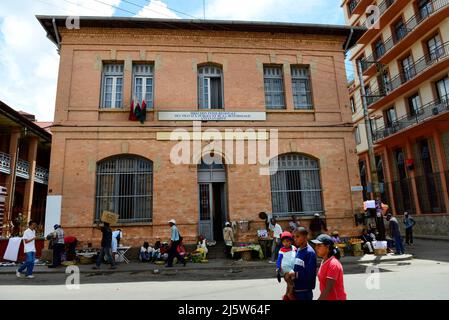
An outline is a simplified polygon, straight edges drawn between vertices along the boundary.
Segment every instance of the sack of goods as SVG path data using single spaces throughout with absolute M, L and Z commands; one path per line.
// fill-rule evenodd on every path
M 102 222 L 110 223 L 108 224 L 112 225 L 116 224 L 119 218 L 119 215 L 115 213 L 107 211 L 103 211 L 101 219 Z

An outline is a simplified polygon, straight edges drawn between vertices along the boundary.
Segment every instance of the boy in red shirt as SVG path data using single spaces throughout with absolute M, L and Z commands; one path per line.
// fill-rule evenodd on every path
M 320 284 L 320 288 L 321 294 L 318 300 L 346 300 L 347 296 L 344 287 L 343 268 L 339 260 L 340 258 L 340 254 L 337 248 L 336 249 L 332 239 L 329 235 L 323 234 L 311 241 L 316 245 L 315 249 L 319 257 L 324 258 L 318 273 L 318 277 Z

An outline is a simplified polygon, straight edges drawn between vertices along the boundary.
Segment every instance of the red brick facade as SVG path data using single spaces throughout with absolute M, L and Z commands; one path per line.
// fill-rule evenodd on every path
M 157 121 L 159 111 L 198 111 L 197 66 L 208 62 L 220 65 L 223 71 L 224 111 L 267 112 L 267 120 L 260 122 L 209 122 L 201 124 L 204 129 L 215 128 L 222 131 L 227 128 L 279 129 L 279 154 L 295 152 L 307 155 L 319 160 L 323 205 L 330 230 L 339 230 L 342 235 L 355 235 L 359 232 L 354 223 L 354 215 L 362 207 L 361 192 L 351 192 L 351 186 L 360 185 L 345 74 L 343 45 L 346 39 L 342 36 L 218 31 L 83 28 L 79 30 L 65 30 L 61 28 L 62 44 L 51 161 L 49 195 L 62 195 L 61 222 L 66 232 L 74 235 L 84 242 L 98 243 L 101 234 L 92 228 L 95 216 L 96 166 L 99 161 L 112 156 L 123 154 L 138 155 L 153 161 L 153 222 L 143 225 L 122 225 L 126 244 L 139 245 L 145 240 L 153 241 L 157 238 L 168 241 L 169 233 L 167 221 L 174 217 L 186 241 L 191 243 L 198 234 L 199 211 L 197 165 L 175 165 L 170 162 L 170 151 L 177 142 L 157 140 L 157 133 L 170 132 L 178 127 L 192 131 L 192 122 Z M 226 165 L 227 210 L 231 221 L 250 220 L 250 229 L 247 233 L 237 232 L 239 242 L 256 240 L 256 232 L 264 223 L 257 217 L 260 211 L 271 212 L 270 176 L 259 176 L 259 165 Z M 149 62 L 154 64 L 154 111 L 150 111 L 146 124 L 128 121 L 132 87 L 132 62 Z M 102 62 L 119 61 L 124 63 L 123 111 L 100 109 Z M 263 65 L 274 64 L 283 66 L 286 110 L 279 111 L 267 110 L 265 104 Z M 294 111 L 290 65 L 308 65 L 311 72 L 314 110 Z M 307 218 L 302 218 L 303 223 L 308 225 Z

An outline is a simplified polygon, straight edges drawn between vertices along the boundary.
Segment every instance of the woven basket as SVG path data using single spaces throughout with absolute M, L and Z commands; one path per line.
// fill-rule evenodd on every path
M 81 256 L 79 257 L 80 263 L 80 264 L 84 265 L 93 264 L 94 262 L 94 261 L 93 257 L 89 257 Z

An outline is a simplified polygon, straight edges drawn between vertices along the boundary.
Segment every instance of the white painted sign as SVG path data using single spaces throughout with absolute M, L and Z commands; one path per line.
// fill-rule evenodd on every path
M 161 121 L 266 121 L 266 112 L 238 112 L 204 111 L 182 112 L 178 112 L 162 111 L 158 113 L 158 119 Z
M 45 227 L 44 236 L 46 236 L 50 233 L 54 231 L 54 230 L 53 226 L 56 224 L 60 224 L 61 222 L 62 197 L 63 196 L 57 195 L 53 195 L 55 196 L 47 196 L 46 210 L 45 219 Z
M 363 191 L 363 186 L 352 186 L 351 189 L 352 192 L 356 192 Z

